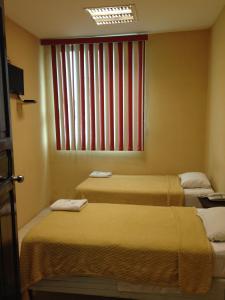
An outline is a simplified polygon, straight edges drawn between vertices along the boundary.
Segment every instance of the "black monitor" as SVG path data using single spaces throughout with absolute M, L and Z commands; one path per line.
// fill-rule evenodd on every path
M 20 68 L 13 65 L 9 63 L 8 62 L 8 66 L 9 84 L 9 89 L 10 93 L 18 95 L 24 95 L 24 82 L 23 69 Z

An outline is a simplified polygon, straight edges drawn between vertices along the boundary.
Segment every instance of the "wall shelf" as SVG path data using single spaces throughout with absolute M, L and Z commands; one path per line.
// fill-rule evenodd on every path
M 25 104 L 33 104 L 37 103 L 37 101 L 32 99 L 24 99 L 19 95 L 14 94 L 10 94 L 18 103 Z
M 38 102 L 36 100 L 28 99 L 23 100 L 21 99 L 22 100 L 17 99 L 18 102 L 22 104 L 34 104 Z

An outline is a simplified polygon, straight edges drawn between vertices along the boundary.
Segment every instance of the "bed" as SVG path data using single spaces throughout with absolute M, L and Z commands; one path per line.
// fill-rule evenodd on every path
M 133 204 L 166 206 L 180 206 L 184 205 L 184 195 L 183 190 L 180 184 L 180 180 L 178 176 L 168 175 L 113 175 L 108 178 L 88 178 L 76 187 L 75 198 L 87 198 L 89 202 L 108 203 Z
M 166 206 L 183 206 L 202 208 L 201 204 L 198 198 L 200 196 L 206 196 L 214 192 L 208 179 L 204 173 L 196 172 L 189 172 L 178 175 L 180 176 L 170 175 L 112 175 L 112 177 L 106 178 L 92 178 L 90 177 L 85 180 L 76 187 L 75 196 L 77 198 L 87 198 L 89 202 L 106 203 L 135 204 L 149 205 Z
M 90 204 L 80 213 L 57 212 L 51 213 L 37 224 L 26 236 L 22 245 L 21 260 L 23 287 L 28 289 L 31 285 L 33 290 L 39 290 L 89 294 L 134 299 L 178 299 L 183 296 L 187 299 L 223 299 L 225 270 L 225 243 L 209 243 L 205 235 L 204 228 L 197 216 L 195 208 L 169 207 L 157 207 L 113 204 L 96 204 Z M 190 227 L 195 229 L 190 237 Z M 68 233 L 71 229 L 75 240 Z M 163 256 L 158 256 L 156 252 L 163 252 Z M 167 239 L 172 233 L 172 241 Z M 191 242 L 186 244 L 188 238 Z M 175 236 L 180 238 L 173 240 Z M 56 240 L 60 237 L 60 242 Z

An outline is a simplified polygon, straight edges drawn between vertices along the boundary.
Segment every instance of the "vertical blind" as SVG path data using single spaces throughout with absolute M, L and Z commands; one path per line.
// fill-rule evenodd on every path
M 79 43 L 75 43 L 69 42 L 60 44 L 56 43 L 51 45 L 55 117 L 56 141 L 56 148 L 59 150 L 80 150 L 139 151 L 143 151 L 144 95 L 144 53 L 146 36 L 140 37 L 133 40 L 130 36 L 128 40 L 97 41 L 90 41 Z

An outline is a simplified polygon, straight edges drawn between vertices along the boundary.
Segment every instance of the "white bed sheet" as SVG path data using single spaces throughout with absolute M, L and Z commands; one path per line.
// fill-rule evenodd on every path
M 199 202 L 198 197 L 202 195 L 203 196 L 207 196 L 209 194 L 214 192 L 215 191 L 211 188 L 207 189 L 203 188 L 196 188 L 192 189 L 184 189 L 185 202 L 185 206 L 191 207 L 195 207 L 200 208 L 202 207 L 200 201 Z
M 214 267 L 213 276 L 216 277 L 221 278 L 225 278 L 225 242 L 211 242 L 214 253 Z
M 225 278 L 225 242 L 211 242 L 212 247 L 213 251 L 214 261 L 213 276 L 217 278 Z M 198 209 L 198 211 L 204 210 L 203 209 L 203 208 Z

